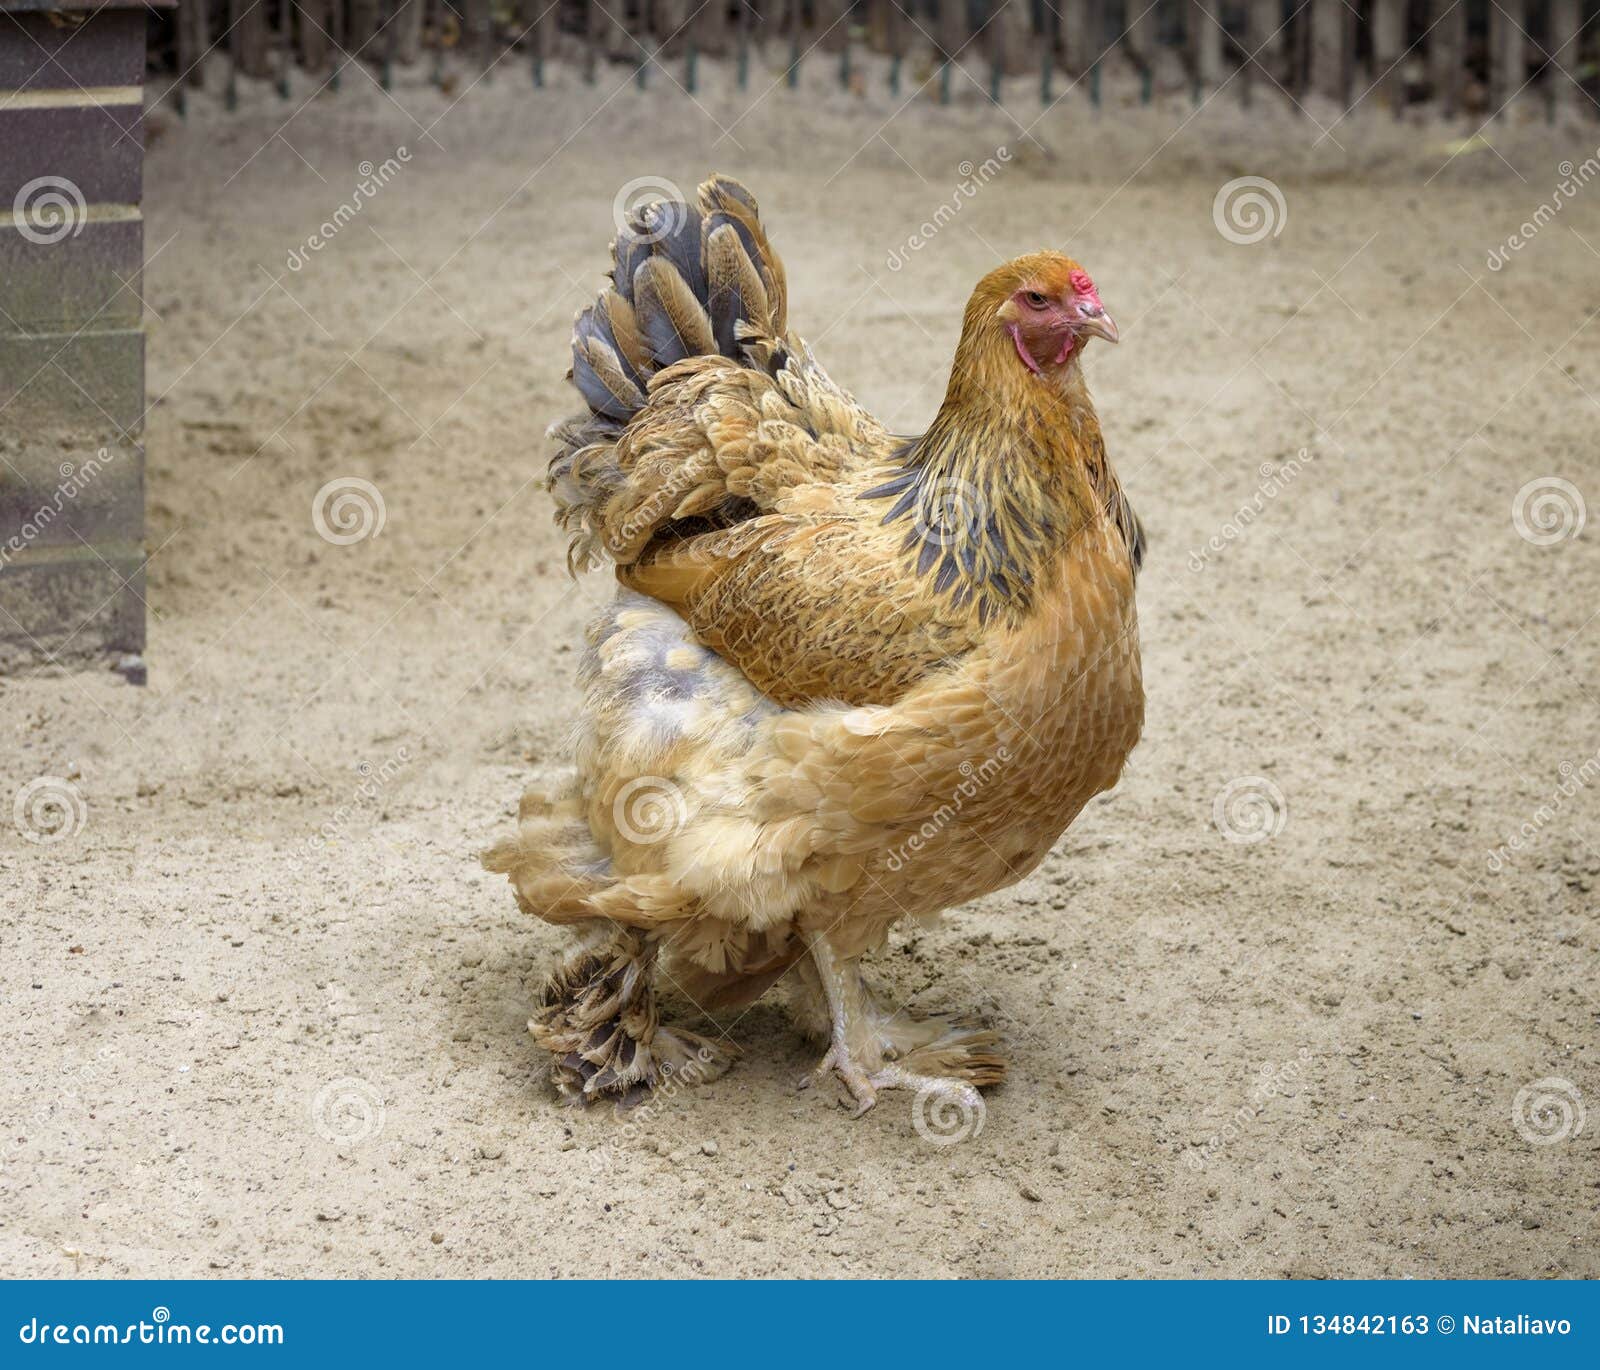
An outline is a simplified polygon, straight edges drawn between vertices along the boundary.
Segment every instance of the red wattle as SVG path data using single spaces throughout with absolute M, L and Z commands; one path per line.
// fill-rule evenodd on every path
M 1043 376 L 1043 372 L 1034 358 L 1025 346 L 1021 337 L 1020 328 L 1016 323 L 1008 324 L 1008 330 L 1013 339 L 1018 354 L 1030 371 L 1036 375 Z

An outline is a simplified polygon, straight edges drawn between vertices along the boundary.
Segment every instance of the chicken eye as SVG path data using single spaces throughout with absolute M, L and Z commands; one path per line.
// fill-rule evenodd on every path
M 1027 291 L 1024 295 L 1025 301 L 1033 309 L 1044 309 L 1048 303 L 1047 299 L 1042 293 L 1035 291 Z

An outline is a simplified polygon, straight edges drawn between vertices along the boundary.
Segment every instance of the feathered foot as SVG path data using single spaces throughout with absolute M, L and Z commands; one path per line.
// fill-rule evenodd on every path
M 552 1078 L 559 1092 L 570 1102 L 587 1102 L 604 1095 L 634 1103 L 670 1079 L 696 1085 L 717 1077 L 729 1067 L 738 1049 L 688 1031 L 661 1026 L 653 982 L 657 947 L 654 937 L 624 930 L 607 942 L 575 953 L 546 983 L 528 1027 L 535 1039 L 553 1055 Z
M 919 1016 L 886 1010 L 875 1001 L 862 979 L 856 960 L 840 957 L 823 936 L 812 945 L 810 963 L 802 976 L 826 1001 L 829 1049 L 805 1086 L 831 1072 L 837 1075 L 856 1102 L 855 1116 L 860 1116 L 876 1104 L 878 1090 L 900 1088 L 949 1094 L 967 1109 L 978 1106 L 977 1086 L 997 1084 L 1004 1079 L 1005 1063 L 996 1049 L 998 1034 L 982 1025 L 948 1015 Z

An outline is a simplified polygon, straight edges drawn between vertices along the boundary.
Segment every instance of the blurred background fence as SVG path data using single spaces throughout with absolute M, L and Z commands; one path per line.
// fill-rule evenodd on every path
M 1597 112 L 1596 0 L 1094 0 L 184 0 L 154 21 L 152 59 L 181 109 L 191 89 L 212 81 L 231 104 L 246 81 L 274 82 L 287 98 L 302 78 L 336 90 L 347 63 L 356 60 L 386 84 L 402 69 L 420 69 L 449 92 L 513 73 L 542 87 L 558 65 L 594 81 L 603 63 L 630 65 L 640 85 L 696 91 L 707 58 L 730 63 L 742 87 L 798 82 L 801 70 L 822 63 L 848 88 L 883 82 L 891 95 L 925 93 L 938 101 L 1019 98 L 1019 76 L 1047 102 L 1076 84 L 1098 104 L 1105 74 L 1130 75 L 1139 99 L 1180 88 L 1198 100 L 1224 86 L 1246 105 L 1265 90 L 1302 100 L 1312 93 L 1345 107 L 1366 101 L 1395 112 L 1426 103 L 1445 115 L 1490 116 L 1523 104 L 1535 110 Z

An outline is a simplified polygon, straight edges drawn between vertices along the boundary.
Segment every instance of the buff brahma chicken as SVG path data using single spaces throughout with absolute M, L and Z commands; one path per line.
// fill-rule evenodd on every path
M 996 1033 L 960 1015 L 916 1017 L 872 994 L 860 965 L 903 919 L 921 919 L 1016 882 L 1036 867 L 1088 800 L 1115 784 L 1140 734 L 1144 707 L 1133 588 L 1144 536 L 1108 460 L 1081 366 L 1087 340 L 1119 337 L 1086 270 L 1056 251 L 1023 256 L 988 273 L 970 296 L 944 402 L 925 435 L 895 437 L 831 380 L 787 323 L 787 281 L 750 192 L 721 175 L 700 186 L 696 204 L 658 201 L 634 212 L 614 243 L 611 282 L 575 322 L 572 377 L 588 411 L 555 427 L 549 481 L 575 570 L 611 563 L 618 593 L 589 629 L 576 771 L 566 789 L 524 795 L 516 832 L 485 855 L 529 915 L 582 930 L 583 941 L 545 986 L 530 1024 L 566 1097 L 637 1099 L 668 1078 L 703 1081 L 726 1069 L 735 1048 L 660 1021 L 657 977 L 707 1012 L 749 1004 L 780 981 L 793 989 L 800 1023 L 828 1043 L 818 1074 L 835 1071 L 863 1113 L 891 1086 L 953 1093 L 964 1106 L 1003 1074 Z

